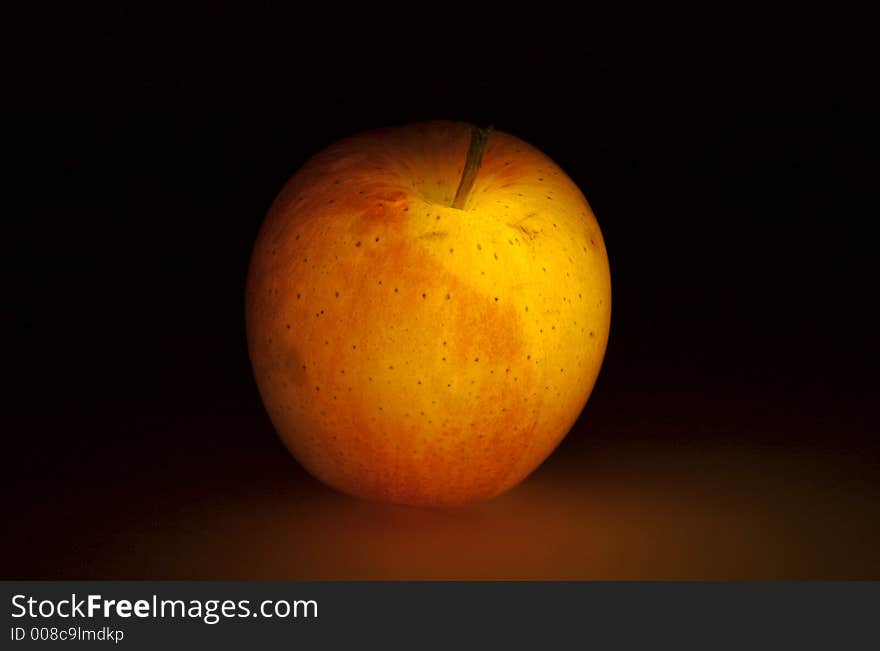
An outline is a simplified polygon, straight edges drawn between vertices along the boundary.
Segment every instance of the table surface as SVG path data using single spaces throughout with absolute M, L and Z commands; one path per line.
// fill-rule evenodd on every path
M 585 413 L 562 445 L 533 475 L 513 490 L 489 502 L 450 509 L 427 509 L 363 502 L 335 492 L 308 476 L 277 442 L 249 447 L 182 448 L 145 457 L 135 465 L 105 460 L 117 473 L 72 481 L 13 513 L 6 556 L 8 578 L 364 580 L 383 579 L 544 579 L 577 580 L 754 579 L 880 579 L 880 486 L 876 445 L 861 451 L 850 436 L 845 448 L 807 428 L 859 427 L 856 413 L 851 423 L 809 421 L 766 410 L 757 403 L 701 400 L 698 395 L 652 394 L 626 397 Z M 182 419 L 181 428 L 205 426 Z

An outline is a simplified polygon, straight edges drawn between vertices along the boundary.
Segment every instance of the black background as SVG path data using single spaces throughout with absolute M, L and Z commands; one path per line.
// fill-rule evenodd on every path
M 155 499 L 132 526 L 149 529 L 185 477 L 209 500 L 214 486 L 286 478 L 318 491 L 276 440 L 250 374 L 244 338 L 243 289 L 250 250 L 264 214 L 285 180 L 311 155 L 336 139 L 364 129 L 436 117 L 490 123 L 537 146 L 560 164 L 586 194 L 603 229 L 611 263 L 614 301 L 611 338 L 602 374 L 581 421 L 557 454 L 575 457 L 595 439 L 650 439 L 668 447 L 707 442 L 770 448 L 795 457 L 804 449 L 841 451 L 862 461 L 858 471 L 872 492 L 880 485 L 876 406 L 878 347 L 876 236 L 878 163 L 876 25 L 866 3 L 791 11 L 608 5 L 505 7 L 412 4 L 407 10 L 325 3 L 279 8 L 228 3 L 182 6 L 59 4 L 23 11 L 8 21 L 2 65 L 6 159 L 4 237 L 11 300 L 3 301 L 7 378 L 4 440 L 10 537 L 4 576 L 36 577 L 114 575 L 74 542 L 104 523 L 106 536 L 129 513 L 125 486 L 148 487 Z M 856 573 L 880 575 L 876 555 L 856 566 Z

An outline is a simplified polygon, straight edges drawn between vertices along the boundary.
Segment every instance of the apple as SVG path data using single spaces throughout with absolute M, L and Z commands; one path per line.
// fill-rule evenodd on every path
M 436 121 L 371 131 L 341 141 L 316 154 L 288 182 L 269 210 L 255 243 L 247 279 L 246 320 L 249 353 L 259 391 L 270 418 L 285 445 L 310 473 L 332 487 L 361 498 L 417 505 L 452 505 L 491 498 L 516 485 L 539 465 L 563 439 L 582 410 L 597 379 L 609 335 L 611 300 L 609 264 L 601 232 L 587 201 L 571 179 L 547 156 L 514 136 L 456 122 Z

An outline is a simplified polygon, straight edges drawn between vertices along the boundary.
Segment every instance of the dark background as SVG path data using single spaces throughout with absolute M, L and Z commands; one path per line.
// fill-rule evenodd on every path
M 608 4 L 525 8 L 413 4 L 407 11 L 324 4 L 276 9 L 270 5 L 108 6 L 41 5 L 6 21 L 2 61 L 7 203 L 2 222 L 11 299 L 2 302 L 8 388 L 4 390 L 5 578 L 880 578 L 880 442 L 877 438 L 878 280 L 873 222 L 877 219 L 877 24 L 864 3 L 780 12 Z M 434 117 L 490 123 L 537 146 L 560 164 L 589 198 L 605 236 L 612 269 L 614 309 L 606 363 L 588 407 L 558 452 L 521 487 L 486 505 L 435 511 L 361 503 L 333 493 L 305 475 L 277 440 L 252 381 L 244 338 L 243 289 L 250 250 L 264 214 L 285 181 L 308 157 L 335 140 L 360 130 Z

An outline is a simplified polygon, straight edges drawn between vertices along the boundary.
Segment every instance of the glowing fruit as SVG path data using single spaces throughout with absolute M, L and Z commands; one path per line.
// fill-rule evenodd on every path
M 250 264 L 246 301 L 249 352 L 261 397 L 282 440 L 307 470 L 331 486 L 362 498 L 440 506 L 490 498 L 519 483 L 551 453 L 578 417 L 595 383 L 605 351 L 610 323 L 610 278 L 606 252 L 598 224 L 580 190 L 549 158 L 512 135 L 478 130 L 464 123 L 430 122 L 368 132 L 342 141 L 317 154 L 291 178 L 271 208 L 260 231 Z

